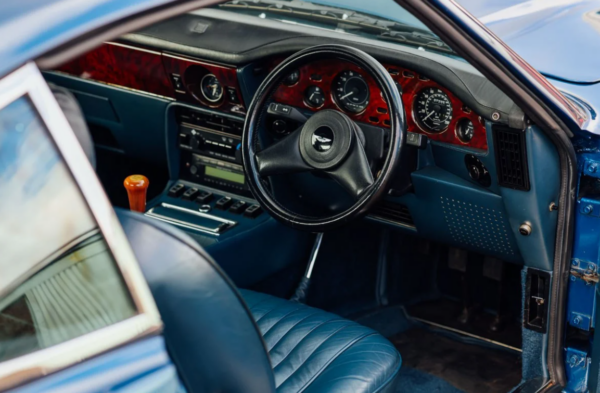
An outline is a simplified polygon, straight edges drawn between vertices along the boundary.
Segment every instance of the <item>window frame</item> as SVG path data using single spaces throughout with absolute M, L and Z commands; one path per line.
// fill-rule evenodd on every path
M 38 68 L 34 63 L 28 63 L 0 80 L 0 110 L 18 99 L 25 97 L 29 98 L 51 136 L 88 205 L 93 216 L 113 256 L 137 312 L 134 316 L 117 323 L 53 346 L 32 352 L 0 363 L 0 390 L 8 389 L 79 363 L 92 357 L 140 338 L 161 333 L 162 322 L 156 305 L 123 230 L 109 201 L 87 157 L 77 139 L 70 125 Z M 25 279 L 35 274 L 42 267 L 36 266 L 26 274 Z

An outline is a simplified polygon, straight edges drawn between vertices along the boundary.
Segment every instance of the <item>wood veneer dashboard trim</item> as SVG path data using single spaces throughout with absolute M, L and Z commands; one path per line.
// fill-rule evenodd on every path
M 237 68 L 233 66 L 212 63 L 177 55 L 124 44 L 116 42 L 107 42 L 93 50 L 57 68 L 57 71 L 73 76 L 135 91 L 149 94 L 167 99 L 180 101 L 209 108 L 218 108 L 226 112 L 243 113 L 245 110 L 237 78 Z M 215 74 L 222 84 L 224 89 L 231 87 L 235 88 L 239 103 L 231 103 L 225 91 L 223 100 L 217 103 L 210 103 L 188 90 L 182 91 L 176 89 L 169 75 L 175 74 L 180 75 L 185 86 L 186 83 L 186 70 L 192 66 L 198 66 L 199 72 Z
M 407 127 L 408 131 L 427 135 L 431 140 L 477 150 L 484 151 L 488 150 L 487 134 L 483 118 L 469 108 L 451 91 L 428 77 L 406 68 L 383 63 L 384 67 L 389 71 L 393 79 L 401 85 L 403 91 L 402 98 L 406 114 Z M 381 91 L 373 79 L 355 64 L 340 60 L 327 59 L 310 63 L 300 68 L 300 80 L 292 86 L 281 84 L 275 92 L 273 97 L 276 102 L 313 111 L 324 109 L 341 109 L 332 96 L 332 84 L 338 74 L 345 70 L 350 70 L 361 74 L 369 86 L 370 98 L 369 104 L 365 110 L 358 114 L 345 112 L 353 120 L 381 127 L 389 128 L 389 114 L 379 112 L 382 108 L 387 112 L 388 108 L 381 95 Z M 415 120 L 413 112 L 413 105 L 417 94 L 424 89 L 431 87 L 438 88 L 448 95 L 452 104 L 453 112 L 453 118 L 447 129 L 439 133 L 429 132 L 420 127 Z M 317 109 L 306 104 L 304 93 L 309 86 L 318 86 L 323 90 L 325 97 L 325 103 Z M 456 131 L 457 123 L 463 119 L 468 119 L 473 123 L 475 131 L 473 139 L 468 142 L 464 142 L 458 138 Z M 311 79 L 312 75 L 320 75 L 318 80 Z

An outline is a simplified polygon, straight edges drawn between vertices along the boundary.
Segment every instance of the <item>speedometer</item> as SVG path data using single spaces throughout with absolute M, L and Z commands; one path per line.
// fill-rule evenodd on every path
M 422 90 L 416 95 L 413 107 L 414 114 L 417 124 L 425 131 L 436 133 L 444 132 L 448 127 L 452 119 L 452 104 L 448 95 L 438 88 L 430 87 Z
M 351 113 L 359 113 L 365 110 L 369 102 L 369 87 L 362 75 L 354 71 L 346 70 L 337 75 L 333 83 L 332 89 L 333 95 L 339 107 L 344 110 Z

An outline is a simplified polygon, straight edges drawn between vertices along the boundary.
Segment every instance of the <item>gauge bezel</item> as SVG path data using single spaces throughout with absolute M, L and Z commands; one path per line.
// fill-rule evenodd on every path
M 309 108 L 314 109 L 318 109 L 322 108 L 325 104 L 327 99 L 327 97 L 322 87 L 314 84 L 311 84 L 306 87 L 302 93 L 303 99 L 304 104 Z M 316 106 L 312 105 L 306 96 L 306 91 L 312 87 L 316 87 L 320 89 L 321 89 L 323 96 L 323 102 L 320 106 Z
M 369 84 L 366 79 L 364 75 L 363 75 L 357 71 L 349 69 L 346 69 L 336 74 L 332 81 L 330 88 L 330 93 L 332 100 L 339 110 L 350 115 L 360 115 L 364 113 L 367 109 L 370 103 L 371 93 Z M 341 74 L 349 71 L 354 72 L 364 83 L 366 87 L 367 95 L 363 109 L 357 112 L 347 109 L 342 102 L 340 102 L 337 96 L 333 87 L 336 83 Z
M 223 98 L 224 92 L 224 87 L 220 80 L 213 74 L 209 73 L 205 75 L 201 78 L 200 85 L 200 91 L 203 97 L 203 98 L 212 103 L 216 103 L 220 102 Z M 221 92 L 218 98 L 216 99 L 209 98 L 204 91 L 203 86 L 204 81 L 207 77 L 211 77 L 211 76 L 215 78 L 219 84 L 221 88 Z
M 451 124 L 454 119 L 454 108 L 449 94 L 438 86 L 425 86 L 415 93 L 413 97 L 411 111 L 414 122 L 419 129 L 424 132 L 428 134 L 437 135 L 447 132 Z M 451 111 L 450 118 L 450 122 L 444 129 L 440 130 L 432 130 L 422 123 L 419 117 L 415 111 L 417 106 L 416 102 L 420 94 L 424 91 L 432 88 L 440 91 L 447 97 L 450 104 Z
M 465 145 L 467 145 L 471 143 L 475 137 L 475 124 L 470 118 L 466 117 L 461 117 L 457 119 L 454 129 L 455 135 L 457 140 L 461 143 Z M 464 141 L 460 136 L 460 135 L 458 131 L 460 123 L 465 120 L 471 122 L 471 123 L 473 127 L 473 137 L 468 141 Z

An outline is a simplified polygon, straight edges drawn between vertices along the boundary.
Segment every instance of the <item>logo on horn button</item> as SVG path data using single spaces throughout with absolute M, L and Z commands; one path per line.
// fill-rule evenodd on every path
M 333 131 L 328 127 L 320 127 L 313 133 L 312 138 L 312 145 L 314 149 L 320 152 L 325 152 L 331 149 L 333 141 Z

